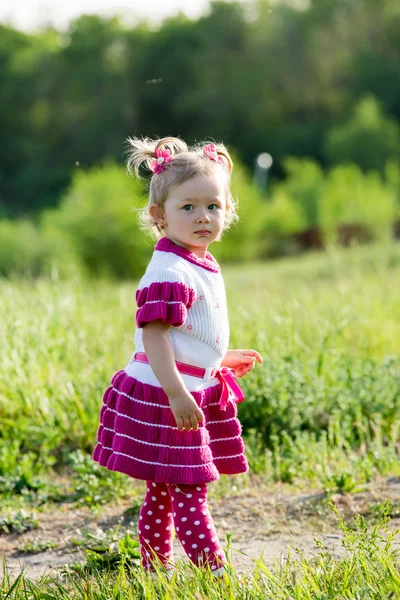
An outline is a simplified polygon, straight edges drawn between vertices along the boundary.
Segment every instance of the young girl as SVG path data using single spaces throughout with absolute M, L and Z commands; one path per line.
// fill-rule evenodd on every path
M 230 191 L 230 177 L 233 165 L 227 149 L 223 145 L 203 144 L 189 149 L 183 141 L 168 137 L 157 141 L 128 138 L 132 147 L 127 167 L 137 172 L 144 163 L 152 172 L 148 204 L 142 217 L 145 226 L 155 229 L 159 238 L 151 260 L 136 292 L 137 305 L 135 342 L 136 350 L 126 367 L 115 374 L 103 397 L 97 443 L 92 458 L 109 469 L 122 472 L 147 482 L 147 493 L 140 511 L 138 529 L 143 568 L 152 570 L 154 560 L 160 561 L 168 569 L 172 568 L 173 528 L 189 558 L 194 564 L 208 566 L 216 576 L 224 573 L 224 555 L 207 506 L 207 484 L 219 478 L 219 474 L 237 474 L 248 470 L 236 404 L 244 398 L 236 380 L 253 369 L 256 361 L 263 362 L 256 350 L 228 350 L 229 328 L 224 284 L 219 265 L 208 251 L 209 243 L 220 239 L 222 231 L 237 217 Z

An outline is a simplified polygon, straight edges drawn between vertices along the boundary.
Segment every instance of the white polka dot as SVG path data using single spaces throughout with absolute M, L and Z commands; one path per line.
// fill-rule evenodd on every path
M 178 532 L 179 531 L 179 527 L 176 527 L 176 531 Z
M 207 515 L 207 510 L 203 510 L 205 511 L 202 511 L 202 513 L 204 516 Z
M 212 538 L 211 539 L 212 542 L 216 542 L 216 538 L 214 537 Z
M 196 487 L 197 492 L 198 491 L 201 491 L 201 487 Z
M 172 496 L 171 495 L 171 500 L 173 501 L 176 499 Z
M 149 510 L 147 514 L 150 515 L 154 514 L 153 513 L 153 511 Z
M 192 494 L 187 494 L 187 498 L 192 498 Z
M 150 543 L 150 540 L 149 539 L 145 539 L 146 544 L 147 543 Z
M 183 517 L 182 520 L 182 522 L 186 522 L 187 521 L 187 517 Z M 174 515 L 175 517 L 175 514 Z
M 169 552 L 166 552 L 165 555 L 165 557 L 169 557 Z
M 174 511 L 173 516 L 176 517 L 176 512 L 175 513 Z
M 143 516 L 140 515 L 139 519 L 143 519 Z
M 205 552 L 209 552 L 211 550 L 207 547 L 205 548 L 204 549 Z
M 199 537 L 201 539 L 202 539 L 206 536 L 204 534 L 200 534 Z
M 155 537 L 160 537 L 160 533 L 155 533 L 155 535 L 154 533 Z
M 155 551 L 159 551 L 160 549 L 160 547 L 159 546 L 155 546 L 154 549 Z
M 175 488 L 175 492 L 179 493 L 181 491 L 180 488 Z
M 188 557 L 191 558 L 192 556 L 192 554 L 190 553 L 188 553 Z
M 197 544 L 192 544 L 192 548 L 194 549 L 197 548 Z
M 159 524 L 160 522 L 161 524 L 161 519 L 156 519 L 156 521 L 155 522 Z
M 164 505 L 159 505 L 159 509 L 161 510 L 164 509 Z
M 152 496 L 152 500 L 155 501 L 156 501 L 157 498 L 154 496 Z
M 213 570 L 215 570 L 217 567 L 217 565 L 212 565 L 211 568 Z
M 181 542 L 184 546 L 186 544 L 185 540 L 182 540 Z
M 169 540 L 165 540 L 164 544 L 165 543 L 167 545 L 171 544 L 170 543 L 170 541 Z
M 140 535 L 141 534 L 141 530 L 138 530 L 138 534 Z
M 147 506 L 147 502 L 144 502 L 144 506 Z
M 191 507 L 190 510 L 192 512 L 193 512 L 197 509 L 195 507 Z
M 168 512 L 167 515 L 168 517 L 172 517 L 172 513 L 170 512 Z
M 155 487 L 156 487 L 156 483 L 154 482 L 152 482 L 152 486 Z
M 200 520 L 199 522 L 198 520 L 194 522 L 195 525 L 199 525 L 200 524 Z
M 201 498 L 199 498 L 198 501 L 199 503 L 203 503 L 203 499 Z
M 150 526 L 149 525 L 145 525 L 145 529 L 149 530 L 150 528 Z
M 166 529 L 168 532 L 170 530 L 170 526 L 167 526 Z
M 147 492 L 150 492 L 150 488 L 147 488 Z
M 186 530 L 186 535 L 191 535 L 192 533 L 189 529 L 187 532 Z
M 178 505 L 179 507 L 183 507 L 185 505 L 183 503 L 179 503 Z
M 147 552 L 144 554 L 148 557 L 150 557 L 151 556 L 149 552 Z
M 212 526 L 209 524 L 207 525 L 207 529 L 209 529 L 210 530 Z
M 166 496 L 167 494 L 168 493 L 164 491 L 160 493 L 162 494 L 160 495 Z

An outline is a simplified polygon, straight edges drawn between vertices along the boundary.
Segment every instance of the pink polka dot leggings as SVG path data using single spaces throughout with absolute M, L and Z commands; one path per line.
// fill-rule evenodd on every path
M 141 548 L 142 564 L 145 569 L 151 569 L 153 560 L 159 561 L 168 569 L 173 568 L 172 560 L 173 554 L 172 544 L 174 526 L 178 538 L 190 560 L 197 566 L 207 566 L 214 571 L 221 568 L 226 561 L 207 505 L 207 484 L 193 485 L 169 484 L 147 481 L 147 492 L 139 514 L 138 527 L 139 540 Z

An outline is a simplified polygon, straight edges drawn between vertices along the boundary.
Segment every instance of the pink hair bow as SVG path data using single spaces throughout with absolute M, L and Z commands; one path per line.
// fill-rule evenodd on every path
M 220 159 L 217 152 L 216 147 L 214 143 L 210 143 L 203 148 L 204 155 L 211 160 L 212 160 L 216 162 L 220 162 Z
M 151 162 L 151 168 L 154 173 L 158 174 L 164 171 L 166 167 L 166 164 L 171 163 L 173 159 L 170 150 L 166 149 L 164 150 L 158 149 L 155 151 L 156 159 Z

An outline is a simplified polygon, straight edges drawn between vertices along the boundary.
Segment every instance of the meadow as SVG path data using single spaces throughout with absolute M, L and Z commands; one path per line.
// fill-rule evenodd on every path
M 230 265 L 223 270 L 228 296 L 232 348 L 256 348 L 265 361 L 241 381 L 247 400 L 239 406 L 251 470 L 245 485 L 250 485 L 254 476 L 271 486 L 282 483 L 301 489 L 322 490 L 328 494 L 351 493 L 382 475 L 399 477 L 400 332 L 400 245 L 392 244 L 338 250 L 334 247 L 323 253 L 235 267 Z M 0 492 L 2 496 L 1 526 L 4 535 L 24 526 L 24 512 L 30 508 L 58 510 L 64 503 L 84 505 L 96 511 L 118 498 L 130 497 L 137 504 L 126 477 L 107 472 L 91 462 L 102 394 L 114 371 L 125 366 L 133 350 L 135 283 L 84 279 L 78 276 L 59 281 L 55 272 L 53 279 L 12 279 L 0 281 Z M 149 580 L 137 567 L 137 547 L 133 538 L 120 536 L 118 549 L 120 561 L 115 569 L 96 564 L 93 572 L 64 574 L 64 579 L 47 578 L 35 583 L 22 575 L 13 583 L 5 567 L 2 586 L 4 598 L 321 598 L 394 598 L 400 596 L 400 571 L 393 545 L 395 535 L 386 528 L 392 511 L 387 505 L 380 508 L 374 522 L 367 524 L 361 516 L 350 524 L 337 514 L 346 554 L 338 559 L 322 548 L 313 559 L 297 556 L 271 570 L 258 561 L 251 576 L 232 575 L 216 585 L 207 574 L 198 574 L 183 564 L 172 579 Z M 224 479 L 216 484 L 214 494 L 223 496 L 227 485 Z

